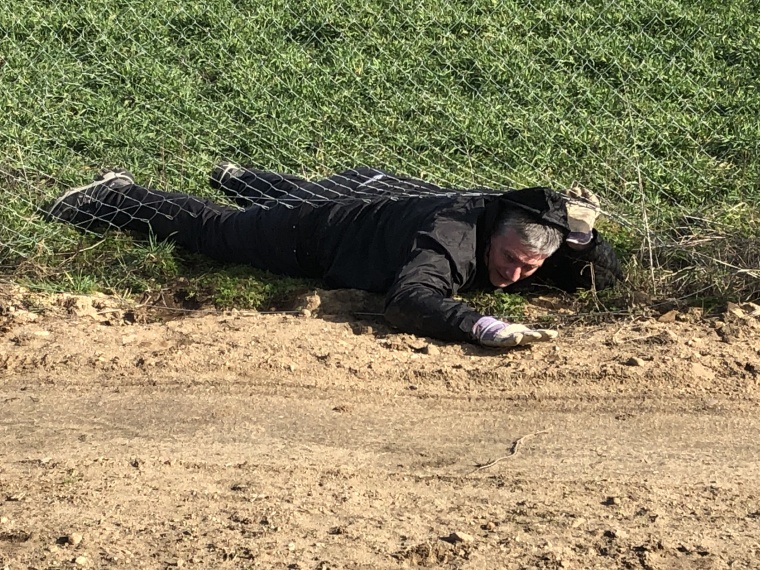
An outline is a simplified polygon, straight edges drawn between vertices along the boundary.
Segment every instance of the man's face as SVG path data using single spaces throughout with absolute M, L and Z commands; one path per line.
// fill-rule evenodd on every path
M 498 288 L 503 288 L 531 275 L 543 264 L 547 257 L 534 254 L 525 248 L 516 232 L 509 229 L 505 234 L 492 236 L 486 256 L 486 264 L 491 284 Z

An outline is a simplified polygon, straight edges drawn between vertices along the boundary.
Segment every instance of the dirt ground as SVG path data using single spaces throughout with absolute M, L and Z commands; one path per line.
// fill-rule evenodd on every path
M 747 303 L 710 316 L 695 310 L 563 325 L 556 343 L 502 352 L 393 333 L 371 314 L 357 320 L 345 314 L 345 301 L 325 294 L 304 299 L 308 311 L 284 314 L 196 311 L 156 321 L 116 299 L 103 297 L 33 296 L 9 285 L 0 286 L 0 569 L 85 568 L 280 568 L 309 570 L 409 568 L 516 569 L 756 569 L 760 561 L 760 307 Z

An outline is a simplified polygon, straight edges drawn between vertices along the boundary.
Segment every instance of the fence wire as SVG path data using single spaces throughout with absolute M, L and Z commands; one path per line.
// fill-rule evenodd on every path
M 40 208 L 69 188 L 89 182 L 99 169 L 115 166 L 128 168 L 147 186 L 217 198 L 207 182 L 211 168 L 221 160 L 315 179 L 364 164 L 461 190 L 546 185 L 562 189 L 577 181 L 602 195 L 611 233 L 629 252 L 642 245 L 641 262 L 682 278 L 685 267 L 699 274 L 712 266 L 743 277 L 736 286 L 743 297 L 757 292 L 750 283 L 760 276 L 757 241 L 760 120 L 760 31 L 757 0 L 728 0 L 724 3 L 663 0 L 601 2 L 473 0 L 448 2 L 391 0 L 91 0 L 87 1 L 9 0 L 0 7 L 0 272 L 12 275 L 27 263 L 48 264 L 61 252 L 75 248 L 81 237 L 45 220 Z

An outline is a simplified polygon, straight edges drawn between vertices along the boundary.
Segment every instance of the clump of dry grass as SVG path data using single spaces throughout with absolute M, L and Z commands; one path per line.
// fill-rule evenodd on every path
M 699 300 L 728 301 L 757 301 L 760 297 L 760 220 L 754 210 L 747 206 L 732 213 L 731 219 L 726 220 L 726 212 L 715 213 L 711 216 L 684 216 L 649 243 L 644 243 L 629 268 L 629 280 L 634 287 L 645 292 L 653 298 L 669 298 L 681 300 L 685 302 Z

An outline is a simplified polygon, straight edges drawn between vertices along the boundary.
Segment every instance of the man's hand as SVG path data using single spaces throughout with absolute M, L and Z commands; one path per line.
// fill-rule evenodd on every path
M 546 329 L 532 329 L 523 325 L 506 323 L 491 317 L 483 317 L 474 324 L 473 333 L 481 345 L 490 347 L 505 348 L 552 340 L 558 336 L 558 331 Z
M 570 234 L 566 240 L 571 244 L 584 245 L 588 245 L 593 238 L 593 232 L 594 224 L 599 215 L 600 200 L 593 192 L 579 185 L 575 185 L 568 189 L 565 193 L 567 199 L 565 203 L 568 226 L 570 230 Z

